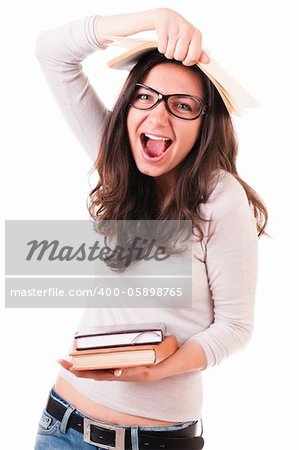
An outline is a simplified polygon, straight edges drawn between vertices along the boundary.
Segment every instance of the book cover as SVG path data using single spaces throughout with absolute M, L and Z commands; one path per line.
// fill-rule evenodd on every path
M 132 366 L 157 364 L 173 354 L 178 348 L 178 343 L 176 338 L 173 334 L 165 337 L 161 343 L 157 344 L 151 344 L 141 345 L 137 347 L 131 346 L 108 348 L 104 348 L 93 350 L 74 350 L 70 352 L 71 360 L 73 364 L 73 369 L 78 370 L 93 370 L 131 367 Z

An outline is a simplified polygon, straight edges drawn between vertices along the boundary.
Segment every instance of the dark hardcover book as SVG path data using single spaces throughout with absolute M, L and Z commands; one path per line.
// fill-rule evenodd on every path
M 156 344 L 161 342 L 166 334 L 166 324 L 161 322 L 152 322 L 154 323 L 120 324 L 96 327 L 77 333 L 75 336 L 76 349 L 79 350 L 120 346 L 151 344 Z

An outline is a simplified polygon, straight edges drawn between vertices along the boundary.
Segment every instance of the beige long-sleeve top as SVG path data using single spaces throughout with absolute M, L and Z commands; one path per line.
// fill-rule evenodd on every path
M 189 341 L 196 341 L 204 350 L 208 367 L 218 364 L 230 354 L 242 348 L 249 340 L 252 330 L 257 271 L 257 243 L 258 239 L 255 220 L 244 190 L 237 180 L 229 173 L 221 170 L 219 180 L 208 202 L 202 206 L 202 215 L 213 221 L 203 224 L 204 238 L 200 243 L 192 243 L 192 307 L 180 308 L 118 308 L 86 309 L 81 322 L 83 328 L 103 324 L 163 321 L 167 324 L 168 334 L 175 334 L 180 345 Z M 95 159 L 101 139 L 103 124 L 109 112 L 96 93 L 82 69 L 81 62 L 96 50 L 105 51 L 97 40 L 94 28 L 96 16 L 92 16 L 40 34 L 37 41 L 36 53 L 50 87 L 65 118 L 92 159 Z M 83 394 L 94 401 L 125 413 L 168 421 L 181 421 L 196 420 L 201 417 L 202 397 L 202 374 L 200 370 L 167 378 L 151 383 L 95 381 L 76 377 L 63 369 L 60 374 Z

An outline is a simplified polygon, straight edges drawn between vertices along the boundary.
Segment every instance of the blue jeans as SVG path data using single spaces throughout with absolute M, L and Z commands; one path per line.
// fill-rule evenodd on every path
M 69 450 L 73 449 L 80 450 L 106 450 L 106 449 L 89 444 L 83 440 L 83 434 L 71 428 L 67 428 L 67 424 L 70 414 L 73 412 L 75 408 L 62 398 L 52 389 L 50 395 L 56 400 L 63 404 L 67 409 L 61 422 L 53 417 L 45 410 L 43 412 L 38 426 L 38 430 L 34 450 Z M 170 431 L 185 428 L 198 421 L 187 421 L 176 425 L 152 427 L 144 427 L 132 426 L 131 430 L 132 450 L 139 450 L 138 439 L 138 430 L 163 431 Z M 83 417 L 89 417 L 77 410 L 75 412 Z M 121 426 L 124 428 L 131 428 L 128 426 Z M 114 425 L 116 424 L 106 423 L 109 425 Z

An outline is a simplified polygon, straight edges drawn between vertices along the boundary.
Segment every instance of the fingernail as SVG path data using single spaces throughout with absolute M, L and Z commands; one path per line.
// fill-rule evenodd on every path
M 203 53 L 200 59 L 201 62 L 205 64 L 208 64 L 210 62 L 210 58 L 208 54 L 204 53 Z
M 119 376 L 124 372 L 120 369 L 119 369 L 114 371 L 114 375 L 118 377 Z

